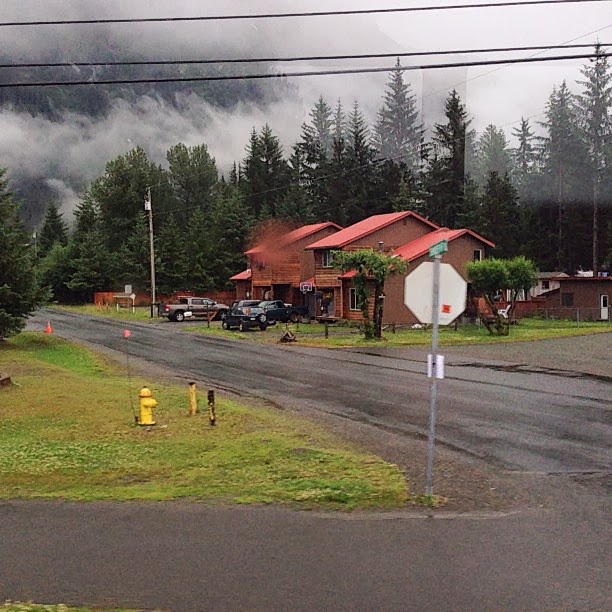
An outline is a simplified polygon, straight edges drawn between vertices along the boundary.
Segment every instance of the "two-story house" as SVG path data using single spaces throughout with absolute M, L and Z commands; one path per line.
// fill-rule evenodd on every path
M 447 241 L 448 250 L 443 254 L 442 262 L 451 264 L 468 283 L 467 266 L 471 261 L 478 261 L 486 258 L 495 245 L 490 241 L 469 229 L 456 229 L 440 228 L 394 250 L 392 255 L 399 257 L 408 263 L 408 273 L 425 261 L 430 261 L 429 254 L 429 248 L 442 241 Z M 415 316 L 404 304 L 405 285 L 405 275 L 388 278 L 385 284 L 385 302 L 383 315 L 384 323 L 413 324 L 418 322 Z
M 312 280 L 315 292 L 318 315 L 336 318 L 360 318 L 356 303 L 351 302 L 350 288 L 352 281 L 349 277 L 342 278 L 342 271 L 333 264 L 333 250 L 356 250 L 366 248 L 379 249 L 388 253 L 439 228 L 436 224 L 411 211 L 403 211 L 372 216 L 306 246 L 306 251 L 314 253 L 314 274 Z
M 300 291 L 300 285 L 309 280 L 308 286 L 312 286 L 312 278 L 315 273 L 314 253 L 304 249 L 308 244 L 328 237 L 343 229 L 333 221 L 303 226 L 279 236 L 274 235 L 264 239 L 261 243 L 244 252 L 248 259 L 248 269 L 230 278 L 236 285 L 236 299 L 279 299 L 289 303 L 304 305 L 313 300 L 312 295 L 307 295 Z M 312 303 L 313 314 L 314 316 L 314 303 Z

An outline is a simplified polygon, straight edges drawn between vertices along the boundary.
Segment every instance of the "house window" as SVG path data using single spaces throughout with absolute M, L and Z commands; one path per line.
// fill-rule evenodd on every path
M 574 294 L 572 293 L 562 293 L 561 296 L 561 305 L 565 307 L 570 307 L 574 305 Z
M 473 252 L 473 261 L 481 261 L 483 258 L 483 253 L 482 249 L 475 249 Z
M 550 281 L 548 280 L 543 280 L 542 283 L 542 290 L 549 290 L 550 288 Z
M 349 291 L 349 307 L 350 311 L 361 311 L 360 304 L 358 303 L 356 289 L 354 288 L 350 288 Z
M 322 267 L 325 268 L 329 268 L 333 267 L 333 255 L 332 251 L 328 250 L 326 250 L 322 252 Z

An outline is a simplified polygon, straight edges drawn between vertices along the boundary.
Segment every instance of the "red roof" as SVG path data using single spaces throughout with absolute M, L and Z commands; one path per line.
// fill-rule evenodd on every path
M 486 245 L 493 248 L 495 244 L 469 229 L 460 229 L 452 230 L 448 228 L 441 228 L 433 232 L 427 234 L 400 247 L 393 251 L 392 255 L 398 256 L 407 261 L 411 261 L 427 253 L 432 246 L 443 240 L 450 242 L 462 236 L 467 234 L 482 242 Z
M 231 279 L 228 280 L 237 281 L 246 280 L 250 280 L 252 276 L 252 273 L 250 269 L 248 269 L 235 275 L 229 278 Z
M 432 222 L 411 211 L 402 211 L 400 212 L 390 213 L 371 216 L 336 233 L 307 246 L 306 249 L 327 249 L 342 248 L 355 241 L 398 221 L 410 217 L 412 217 L 435 229 L 439 227 Z
M 305 225 L 283 235 L 277 240 L 275 240 L 274 249 L 279 249 L 326 228 L 333 227 L 342 231 L 342 227 L 332 222 L 324 222 L 315 224 Z M 269 250 L 268 245 L 258 245 L 244 252 L 247 255 L 252 255 L 260 252 Z

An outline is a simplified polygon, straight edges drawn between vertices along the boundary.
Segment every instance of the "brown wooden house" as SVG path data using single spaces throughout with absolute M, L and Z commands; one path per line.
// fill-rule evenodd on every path
M 400 257 L 410 265 L 407 274 L 425 261 L 429 261 L 429 249 L 436 244 L 444 240 L 448 242 L 448 251 L 443 254 L 442 261 L 451 264 L 468 283 L 467 264 L 472 261 L 485 259 L 495 245 L 490 241 L 469 229 L 455 229 L 441 228 L 404 245 L 394 251 L 393 255 Z M 419 322 L 415 316 L 404 304 L 405 276 L 390 277 L 385 284 L 385 301 L 383 318 L 385 323 L 412 324 Z
M 312 302 L 310 305 L 314 316 L 314 304 L 311 292 L 302 292 L 299 288 L 306 286 L 312 287 L 312 278 L 315 272 L 314 255 L 312 251 L 306 251 L 304 247 L 313 242 L 326 238 L 343 229 L 333 222 L 325 222 L 301 227 L 280 236 L 274 236 L 245 252 L 249 263 L 248 269 L 234 276 L 230 279 L 236 282 L 236 299 L 279 299 L 291 304 L 302 305 Z
M 612 296 L 612 276 L 600 276 L 596 277 L 590 276 L 559 276 L 554 279 L 559 283 L 559 289 L 554 289 L 542 295 L 545 300 L 545 308 L 547 315 L 562 319 L 611 321 L 612 317 L 612 309 L 610 305 L 610 300 Z
M 360 318 L 360 312 L 353 310 L 355 304 L 350 302 L 350 279 L 341 279 L 342 271 L 333 265 L 333 250 L 356 250 L 366 248 L 379 249 L 389 253 L 400 247 L 438 229 L 437 225 L 410 210 L 372 216 L 344 229 L 310 244 L 306 247 L 306 251 L 314 253 L 314 273 L 311 279 L 315 290 L 314 297 L 318 316 L 343 319 Z

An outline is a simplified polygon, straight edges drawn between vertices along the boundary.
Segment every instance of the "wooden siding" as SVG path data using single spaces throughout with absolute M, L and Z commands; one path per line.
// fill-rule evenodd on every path
M 350 251 L 366 248 L 379 249 L 379 242 L 383 242 L 383 250 L 387 253 L 432 231 L 430 226 L 413 217 L 407 217 L 379 230 L 371 233 L 345 247 L 343 250 Z M 315 273 L 318 286 L 326 286 L 333 287 L 341 284 L 337 278 L 342 274 L 338 268 L 322 268 L 322 254 L 325 249 L 316 249 L 315 254 Z

